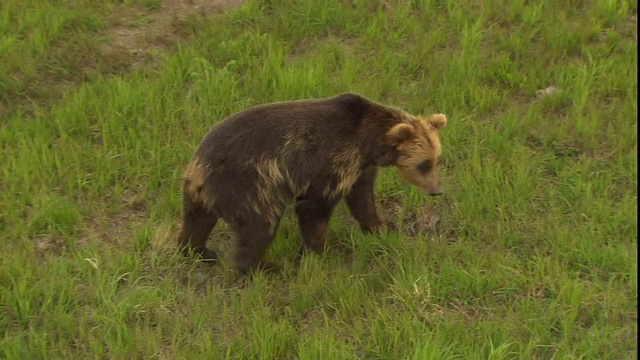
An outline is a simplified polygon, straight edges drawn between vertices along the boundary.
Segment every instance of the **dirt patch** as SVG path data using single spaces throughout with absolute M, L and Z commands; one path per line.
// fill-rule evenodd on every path
M 64 240 L 51 236 L 42 236 L 44 237 L 39 237 L 35 239 L 35 248 L 39 255 L 50 254 L 58 255 L 61 253 L 64 246 Z
M 175 29 L 192 17 L 205 18 L 215 14 L 221 13 L 244 4 L 244 0 L 165 0 L 155 11 L 142 7 L 133 7 L 129 5 L 123 5 L 115 9 L 112 16 L 117 25 L 107 30 L 106 34 L 108 41 L 103 50 L 106 56 L 115 55 L 126 53 L 130 56 L 132 67 L 149 66 L 157 57 L 166 53 L 172 45 L 176 43 L 180 35 Z
M 382 198 L 380 201 L 381 214 L 385 214 L 385 218 L 395 221 L 400 231 L 411 237 L 415 237 L 422 233 L 428 233 L 433 232 L 437 229 L 441 222 L 441 218 L 436 209 L 426 205 L 414 211 L 405 211 L 403 201 L 398 198 Z
M 414 237 L 421 233 L 434 232 L 441 220 L 440 215 L 437 214 L 435 210 L 428 207 L 424 207 L 413 213 L 411 213 L 405 221 L 405 227 L 404 231 L 410 236 Z
M 36 59 L 29 72 L 14 65 L 7 70 L 11 81 L 5 90 L 0 92 L 0 117 L 9 117 L 20 108 L 27 116 L 32 116 L 37 108 L 45 110 L 61 99 L 64 93 L 72 90 L 81 83 L 93 80 L 101 75 L 122 74 L 133 68 L 152 65 L 171 50 L 176 42 L 188 32 L 191 18 L 205 19 L 216 14 L 221 14 L 243 4 L 245 0 L 166 0 L 155 8 L 124 4 L 115 7 L 111 13 L 104 16 L 106 29 L 102 30 L 70 27 L 66 34 L 50 46 L 50 50 L 40 59 Z

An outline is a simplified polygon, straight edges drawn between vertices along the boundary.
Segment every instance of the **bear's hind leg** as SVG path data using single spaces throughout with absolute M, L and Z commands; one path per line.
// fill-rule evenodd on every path
M 323 252 L 326 246 L 326 241 L 328 229 L 329 221 L 334 208 L 337 202 L 319 198 L 299 199 L 295 205 L 295 209 L 302 238 L 300 247 L 297 256 L 298 262 L 306 251 L 311 251 L 315 253 L 319 253 Z
M 184 205 L 183 223 L 178 240 L 180 249 L 186 257 L 192 252 L 203 260 L 214 262 L 218 259 L 218 255 L 213 251 L 206 247 L 206 242 L 212 230 L 217 223 L 218 217 L 215 213 L 203 207 L 202 204 L 197 204 L 186 198 Z
M 249 222 L 240 224 L 233 224 L 232 227 L 236 236 L 237 246 L 236 252 L 234 258 L 234 266 L 238 272 L 244 274 L 256 270 L 273 271 L 278 269 L 278 266 L 269 262 L 262 261 L 262 257 L 273 240 L 278 226 L 281 214 L 278 214 L 274 221 L 270 222 L 262 219 L 255 219 Z

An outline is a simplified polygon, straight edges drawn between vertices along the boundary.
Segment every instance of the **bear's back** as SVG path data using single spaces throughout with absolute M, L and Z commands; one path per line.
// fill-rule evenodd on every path
M 356 136 L 358 126 L 365 111 L 367 100 L 358 95 L 346 93 L 331 98 L 319 99 L 299 100 L 258 105 L 232 115 L 215 125 L 203 139 L 197 153 L 201 157 L 212 158 L 229 155 L 239 160 L 245 160 L 259 156 L 275 157 L 290 144 L 296 145 L 298 151 L 314 153 L 321 149 L 334 148 Z

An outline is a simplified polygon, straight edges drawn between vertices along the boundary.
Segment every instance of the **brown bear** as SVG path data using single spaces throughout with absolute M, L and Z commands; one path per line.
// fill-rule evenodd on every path
M 365 232 L 371 232 L 387 225 L 377 214 L 374 196 L 374 184 L 379 167 L 395 166 L 408 181 L 432 195 L 442 194 L 438 170 L 438 159 L 441 153 L 438 130 L 446 125 L 447 120 L 444 114 L 417 117 L 398 109 L 382 105 L 357 94 L 345 93 L 331 98 L 298 100 L 259 105 L 230 116 L 216 125 L 206 134 L 186 169 L 183 190 L 183 222 L 179 238 L 179 246 L 185 255 L 193 252 L 205 260 L 214 261 L 219 257 L 204 244 L 218 219 L 223 219 L 235 234 L 237 243 L 234 266 L 241 273 L 268 266 L 261 258 L 274 237 L 286 205 L 293 200 L 301 236 L 297 260 L 307 251 L 320 252 L 324 249 L 329 219 L 336 204 L 344 197 L 349 210 Z

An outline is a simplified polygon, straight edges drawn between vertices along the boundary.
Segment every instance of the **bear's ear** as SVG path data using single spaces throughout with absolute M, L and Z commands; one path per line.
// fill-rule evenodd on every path
M 386 132 L 386 137 L 389 142 L 394 146 L 406 141 L 410 139 L 415 136 L 413 128 L 409 124 L 401 123 L 394 126 Z
M 433 114 L 435 115 L 431 115 L 426 118 L 426 121 L 437 129 L 439 129 L 446 126 L 447 120 L 446 116 L 443 114 Z

